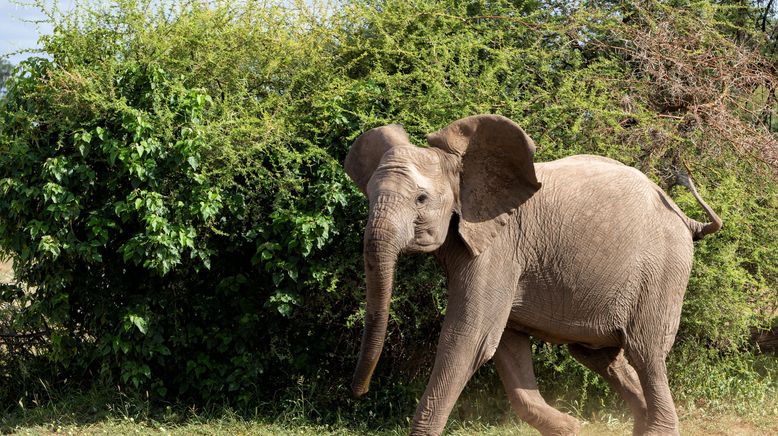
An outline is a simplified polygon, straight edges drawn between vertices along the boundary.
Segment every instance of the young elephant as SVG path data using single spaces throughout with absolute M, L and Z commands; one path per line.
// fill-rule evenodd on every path
M 689 187 L 713 223 L 704 224 L 688 218 L 666 193 L 639 171 L 608 158 L 580 155 L 545 163 L 533 164 L 534 143 L 517 124 L 502 116 L 482 115 L 462 119 L 428 136 L 429 148 L 414 147 L 399 124 L 369 130 L 354 142 L 344 164 L 348 174 L 369 199 L 369 216 L 364 238 L 364 257 L 367 287 L 367 305 L 364 335 L 351 389 L 357 397 L 365 394 L 384 342 L 396 259 L 400 252 L 431 252 L 437 257 L 448 278 L 448 303 L 432 374 L 414 416 L 412 434 L 440 435 L 454 404 L 470 376 L 492 357 L 515 412 L 544 434 L 577 434 L 579 427 L 577 420 L 547 405 L 538 392 L 531 361 L 530 335 L 552 343 L 567 344 L 573 356 L 603 377 L 622 396 L 633 412 L 636 434 L 678 434 L 678 422 L 667 380 L 665 360 L 674 340 L 693 257 L 692 241 L 721 228 L 721 220 L 701 199 L 688 178 L 682 182 Z

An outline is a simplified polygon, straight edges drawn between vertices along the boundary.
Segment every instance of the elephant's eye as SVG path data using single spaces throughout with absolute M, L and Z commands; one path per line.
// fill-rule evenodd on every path
M 418 195 L 416 199 L 416 203 L 419 205 L 421 205 L 425 204 L 428 200 L 428 195 L 424 193 L 422 193 Z

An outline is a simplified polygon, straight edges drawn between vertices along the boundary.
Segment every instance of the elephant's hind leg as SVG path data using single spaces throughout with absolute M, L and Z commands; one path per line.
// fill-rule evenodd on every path
M 647 406 L 646 417 L 646 427 L 642 435 L 651 436 L 668 435 L 675 436 L 679 435 L 678 420 L 668 382 L 664 358 L 657 358 L 653 356 L 645 357 L 632 350 L 628 350 L 628 354 L 640 379 Z
M 638 376 L 635 370 L 624 357 L 623 350 L 619 348 L 590 349 L 577 344 L 570 344 L 568 348 L 572 356 L 588 368 L 599 374 L 606 380 L 610 387 L 617 392 L 630 408 L 635 422 L 633 431 L 633 435 L 642 435 L 646 429 L 646 403 Z
M 539 393 L 532 365 L 531 350 L 528 335 L 507 329 L 503 333 L 498 347 L 495 353 L 494 358 L 498 372 L 513 408 L 520 418 L 524 420 L 540 431 L 544 435 L 574 435 L 579 433 L 580 426 L 576 419 L 555 409 L 547 404 Z
M 624 345 L 624 350 L 630 362 L 636 371 L 640 381 L 647 407 L 646 416 L 646 429 L 643 435 L 670 435 L 675 436 L 679 434 L 679 424 L 668 381 L 665 359 L 672 345 L 680 318 L 681 298 L 683 291 L 672 293 L 657 292 L 654 294 L 664 296 L 665 300 L 658 302 L 648 302 L 640 306 L 634 320 Z M 654 308 L 654 313 L 649 309 Z

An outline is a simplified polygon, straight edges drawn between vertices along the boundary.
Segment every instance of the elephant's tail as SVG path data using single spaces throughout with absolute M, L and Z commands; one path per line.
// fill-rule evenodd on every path
M 711 234 L 721 229 L 723 223 L 721 219 L 701 197 L 694 184 L 691 178 L 689 168 L 682 160 L 683 168 L 679 168 L 676 175 L 677 179 L 677 184 L 684 186 L 691 191 L 696 200 L 708 216 L 711 221 L 706 223 L 699 222 L 693 219 L 689 218 L 687 224 L 692 234 L 693 240 L 700 240 L 706 235 Z

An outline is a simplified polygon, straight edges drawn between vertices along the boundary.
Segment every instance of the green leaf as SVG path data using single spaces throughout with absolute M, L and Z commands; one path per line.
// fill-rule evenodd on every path
M 147 332 L 147 320 L 142 317 L 134 314 L 130 314 L 129 317 L 130 322 L 135 325 L 140 332 L 145 335 Z

